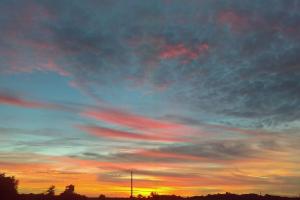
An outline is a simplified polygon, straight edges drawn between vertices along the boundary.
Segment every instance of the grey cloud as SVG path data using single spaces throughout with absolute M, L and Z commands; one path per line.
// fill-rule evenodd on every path
M 167 86 L 163 94 L 171 102 L 199 113 L 213 113 L 220 122 L 225 115 L 231 118 L 231 123 L 235 123 L 240 118 L 248 120 L 245 126 L 268 127 L 299 119 L 300 90 L 299 51 L 299 26 L 300 18 L 299 13 L 300 7 L 297 1 L 245 1 L 241 2 L 231 1 L 222 2 L 212 1 L 191 1 L 184 3 L 178 1 L 166 6 L 164 1 L 141 2 L 137 1 L 106 1 L 99 3 L 93 1 L 84 4 L 80 1 L 50 1 L 30 1 L 48 12 L 50 16 L 34 20 L 34 28 L 29 31 L 27 26 L 13 27 L 9 26 L 10 21 L 19 20 L 17 16 L 7 13 L 11 17 L 2 19 L 1 24 L 5 25 L 7 31 L 15 31 L 19 28 L 25 32 L 22 40 L 46 44 L 54 47 L 54 49 L 34 49 L 37 47 L 25 44 L 16 51 L 15 39 L 11 38 L 5 41 L 5 47 L 20 55 L 21 61 L 25 52 L 41 50 L 43 56 L 49 57 L 83 87 L 100 97 L 109 96 L 108 92 L 99 88 L 116 86 L 131 87 L 136 80 L 142 88 L 144 82 L 149 84 L 154 88 L 162 86 Z M 190 61 L 180 56 L 173 59 L 163 59 L 159 57 L 160 52 L 165 50 L 165 47 L 180 44 L 190 50 L 195 50 L 197 46 L 204 43 L 209 45 L 208 52 Z M 32 60 L 44 63 L 44 59 L 34 54 L 25 58 L 23 63 L 28 64 Z M 22 7 L 6 2 L 15 11 L 22 11 Z M 8 57 L 1 60 L 6 69 L 11 61 Z M 49 32 L 46 38 L 41 33 L 45 28 Z M 7 33 L 2 33 L 3 38 L 7 38 Z M 1 52 L 6 50 L 1 48 Z M 112 88 L 109 92 L 113 93 Z
M 194 145 L 182 146 L 175 146 L 167 148 L 161 148 L 160 151 L 165 152 L 176 153 L 185 155 L 189 155 L 201 158 L 207 158 L 213 160 L 236 160 L 243 158 L 247 158 L 259 156 L 259 151 L 258 151 L 253 148 L 252 148 L 251 144 L 245 143 L 241 141 L 213 141 L 211 142 Z

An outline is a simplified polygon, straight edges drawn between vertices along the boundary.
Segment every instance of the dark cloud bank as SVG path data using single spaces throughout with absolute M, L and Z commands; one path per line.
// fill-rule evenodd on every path
M 77 85 L 99 97 L 103 96 L 98 87 L 113 85 L 146 87 L 150 85 L 151 90 L 162 92 L 170 101 L 185 105 L 193 111 L 212 113 L 220 117 L 225 116 L 248 119 L 257 126 L 271 126 L 283 122 L 298 120 L 300 116 L 300 56 L 300 3 L 296 1 L 275 0 L 269 1 L 206 1 L 91 1 L 87 3 L 82 1 L 27 1 L 22 3 L 15 1 L 1 1 L 1 7 L 0 34 L 1 70 L 3 72 L 35 70 L 27 67 L 33 65 L 37 66 L 37 70 L 52 70 L 64 75 L 72 77 Z

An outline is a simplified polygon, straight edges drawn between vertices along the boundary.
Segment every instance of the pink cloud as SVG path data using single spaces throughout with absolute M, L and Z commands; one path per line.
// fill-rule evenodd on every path
M 250 19 L 245 16 L 236 12 L 232 11 L 222 11 L 218 16 L 218 22 L 224 25 L 229 25 L 231 30 L 236 31 L 240 31 L 245 29 L 248 28 L 250 21 L 248 20 Z
M 55 19 L 55 14 L 45 7 L 38 4 L 29 3 L 20 9 L 16 18 L 12 18 L 11 23 L 7 24 L 5 28 L 3 33 L 4 37 L 8 40 L 11 46 L 5 50 L 1 50 L 1 54 L 6 54 L 5 58 L 8 65 L 2 72 L 9 73 L 30 73 L 34 71 L 51 71 L 63 76 L 67 76 L 71 75 L 62 67 L 55 62 L 61 57 L 63 52 L 65 56 L 65 54 L 58 45 L 54 44 L 50 41 L 35 39 L 28 37 L 24 37 L 24 32 L 30 32 L 38 28 L 39 32 L 43 35 L 48 38 L 53 36 L 53 31 L 49 27 L 41 26 L 44 20 L 51 20 Z M 30 59 L 28 59 L 29 55 L 30 53 Z
M 192 48 L 188 47 L 183 44 L 170 45 L 166 45 L 160 53 L 159 56 L 160 58 L 165 59 L 183 58 L 184 59 L 187 61 L 193 60 L 199 57 L 202 53 L 206 52 L 209 48 L 208 44 L 204 43 L 196 46 L 196 48 Z
M 232 10 L 224 10 L 219 13 L 217 17 L 217 22 L 221 25 L 229 26 L 230 30 L 236 32 L 241 32 L 248 31 L 251 29 L 259 28 L 262 29 L 270 28 L 270 24 L 261 16 L 257 15 L 255 15 L 252 13 L 247 13 L 247 14 Z
M 78 126 L 78 128 L 90 134 L 95 136 L 108 138 L 117 139 L 127 139 L 140 140 L 151 141 L 170 142 L 179 142 L 183 141 L 175 138 L 159 137 L 161 136 L 152 135 L 140 134 L 132 132 L 125 131 L 112 129 L 108 128 L 105 128 L 97 126 Z
M 153 130 L 172 130 L 182 128 L 184 128 L 184 125 L 177 123 L 160 120 L 157 120 L 152 118 L 134 114 L 132 113 L 127 112 L 114 109 L 109 109 L 105 108 L 103 109 L 94 110 L 90 109 L 86 110 L 81 114 L 84 116 L 94 119 L 118 125 L 120 125 L 132 128 L 139 130 L 146 130 L 144 131 Z
M 238 33 L 254 30 L 260 29 L 265 30 L 270 30 L 275 32 L 279 32 L 289 37 L 299 37 L 299 28 L 297 27 L 291 26 L 287 24 L 277 20 L 265 18 L 265 17 L 256 13 L 246 13 L 248 14 L 243 13 L 233 10 L 223 10 L 218 14 L 217 18 L 217 22 L 222 25 L 228 25 L 231 31 Z
M 70 76 L 70 73 L 66 71 L 61 67 L 55 63 L 55 62 L 50 59 L 48 62 L 44 63 L 41 64 L 43 70 L 51 71 L 56 72 L 60 75 L 63 76 Z
M 20 47 L 19 49 L 7 50 L 2 50 L 1 53 L 6 55 L 6 59 L 9 66 L 2 71 L 9 74 L 18 73 L 30 73 L 36 71 L 50 72 L 54 72 L 62 76 L 70 76 L 71 74 L 60 65 L 56 61 L 59 55 L 55 55 L 61 51 L 56 47 L 46 42 L 39 42 L 27 40 L 20 39 L 16 37 L 11 36 L 11 41 Z M 32 53 L 34 55 L 31 60 L 27 60 L 27 56 L 28 52 Z M 29 49 L 31 50 L 24 50 Z
M 172 45 L 166 46 L 164 50 L 161 52 L 160 53 L 160 57 L 165 59 L 176 58 L 180 56 L 182 56 L 193 52 L 189 52 L 189 48 L 188 50 L 183 44 L 180 44 L 176 45 Z
M 55 106 L 56 105 L 45 103 L 33 101 L 29 101 L 16 96 L 11 95 L 7 94 L 1 94 L 0 92 L 0 104 L 3 104 L 15 106 L 29 108 L 50 108 Z

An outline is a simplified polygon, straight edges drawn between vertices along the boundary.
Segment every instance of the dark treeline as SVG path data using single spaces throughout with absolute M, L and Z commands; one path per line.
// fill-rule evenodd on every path
M 240 195 L 228 193 L 222 194 L 217 194 L 202 196 L 184 197 L 173 195 L 160 195 L 156 193 L 152 193 L 147 197 L 140 195 L 136 197 L 128 198 L 118 198 L 106 197 L 102 194 L 95 198 L 87 197 L 83 195 L 77 194 L 75 191 L 75 186 L 71 184 L 66 186 L 65 190 L 59 194 L 55 194 L 55 186 L 53 185 L 48 188 L 44 193 L 40 194 L 18 194 L 18 180 L 15 179 L 15 177 L 10 177 L 0 173 L 0 200 L 300 200 L 300 197 L 285 197 L 269 195 L 245 194 Z

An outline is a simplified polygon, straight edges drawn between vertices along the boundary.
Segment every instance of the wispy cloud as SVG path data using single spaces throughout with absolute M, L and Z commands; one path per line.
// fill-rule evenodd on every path
M 208 44 L 204 43 L 205 44 L 200 44 L 195 46 L 194 49 L 191 49 L 184 46 L 184 44 L 170 45 L 165 46 L 167 47 L 163 47 L 163 49 L 160 53 L 160 58 L 165 59 L 183 58 L 183 62 L 188 62 L 192 60 L 196 59 L 202 54 L 207 53 L 209 46 Z
M 15 95 L 8 93 L 1 92 L 0 95 L 0 104 L 4 104 L 6 105 L 22 107 L 27 108 L 54 108 L 57 107 L 53 104 L 40 102 L 38 101 L 33 101 L 27 100 Z
M 181 124 L 159 120 L 148 117 L 127 112 L 121 110 L 105 108 L 103 109 L 87 109 L 86 111 L 82 112 L 82 115 L 88 117 L 114 124 L 119 125 L 125 126 L 139 130 L 155 130 L 159 129 L 170 130 L 182 127 L 184 126 Z
M 95 136 L 109 138 L 116 139 L 131 140 L 129 139 L 138 140 L 152 141 L 171 142 L 185 142 L 188 140 L 172 138 L 168 137 L 164 137 L 153 134 L 152 135 L 146 134 L 142 134 L 126 131 L 119 130 L 107 128 L 96 126 L 77 126 L 78 128 L 91 134 Z

